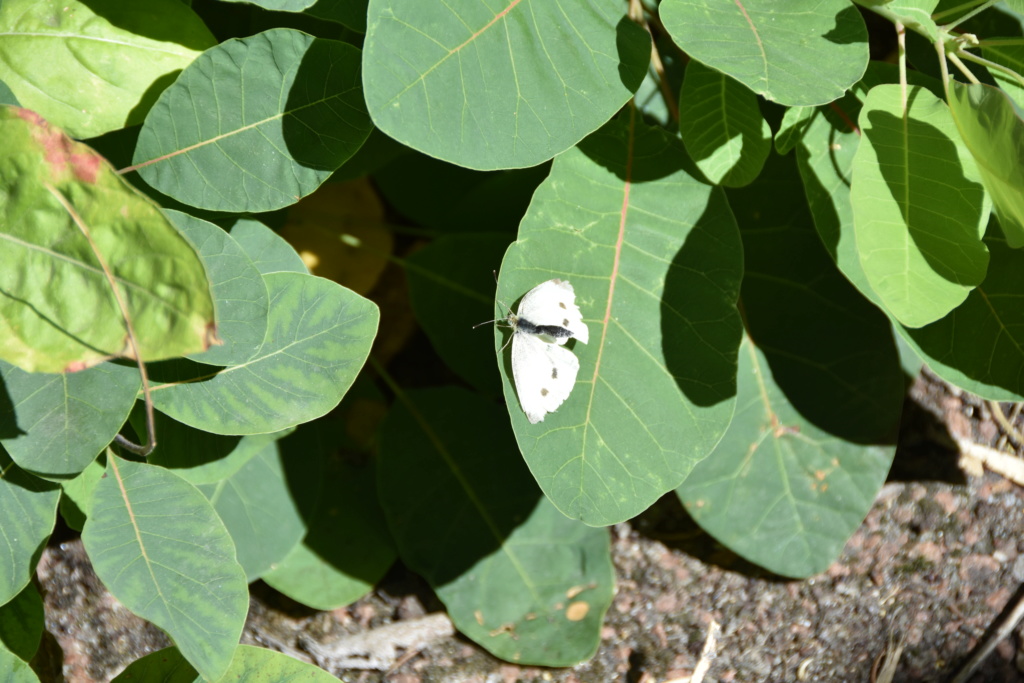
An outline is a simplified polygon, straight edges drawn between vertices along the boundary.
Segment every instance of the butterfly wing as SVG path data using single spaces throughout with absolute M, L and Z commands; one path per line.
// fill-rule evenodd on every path
M 555 411 L 571 393 L 579 370 L 579 361 L 572 352 L 555 343 L 548 343 L 533 335 L 516 331 L 512 341 L 512 370 L 520 403 L 530 422 L 534 424 L 543 420 L 546 414 Z
M 575 302 L 575 295 L 572 285 L 567 281 L 552 279 L 536 286 L 524 296 L 519 306 L 518 315 L 536 325 L 553 325 L 570 329 L 573 337 L 584 343 L 588 343 L 589 331 L 582 319 L 582 314 Z M 557 340 L 559 344 L 564 344 L 568 339 L 562 338 Z

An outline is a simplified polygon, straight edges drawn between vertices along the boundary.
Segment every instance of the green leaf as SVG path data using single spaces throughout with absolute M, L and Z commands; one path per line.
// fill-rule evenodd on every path
M 885 479 L 896 446 L 864 446 L 839 438 L 804 418 L 773 379 L 773 372 L 763 353 L 747 341 L 740 350 L 739 401 L 733 423 L 714 453 L 699 464 L 677 492 L 692 517 L 718 541 L 741 556 L 783 576 L 804 577 L 826 570 L 865 516 Z
M 743 3 L 721 2 L 717 0 L 663 0 L 659 10 L 664 26 L 678 45 L 694 59 L 737 80 L 756 93 L 781 104 L 793 106 L 819 105 L 837 99 L 863 75 L 869 58 L 866 26 L 856 8 L 847 0 L 789 0 L 782 4 L 774 0 L 747 0 Z
M 35 586 L 30 583 L 12 599 L 0 607 L 0 649 L 5 649 L 26 661 L 31 660 L 38 649 L 44 627 L 44 611 L 42 599 Z M 4 671 L 1 664 L 0 671 Z
M 405 564 L 426 578 L 446 606 L 456 628 L 500 658 L 522 664 L 569 666 L 591 657 L 598 646 L 601 623 L 615 591 L 607 530 L 591 528 L 561 515 L 537 490 L 515 451 L 514 441 L 499 408 L 462 389 L 441 388 L 411 392 L 395 405 L 382 428 L 378 485 L 386 516 Z M 439 532 L 458 528 L 458 534 Z
M 1024 123 L 1021 112 L 1004 91 L 985 84 L 966 85 L 954 82 L 949 103 L 951 113 L 964 143 L 976 162 L 980 177 L 991 199 L 1007 242 L 1011 248 L 1024 247 L 1024 136 Z
M 135 683 L 149 681 L 160 681 L 160 683 L 196 683 L 203 680 L 177 647 L 168 647 L 149 654 L 132 662 L 117 676 L 113 679 L 112 683 Z
M 241 363 L 249 359 L 259 350 L 267 330 L 269 301 L 266 285 L 260 273 L 241 246 L 225 231 L 211 223 L 174 210 L 165 210 L 166 214 L 196 248 L 207 269 L 215 304 L 218 336 L 222 343 L 189 357 L 198 362 L 213 365 L 228 365 Z
M 5 683 L 39 683 L 39 679 L 27 663 L 12 653 L 1 647 L 0 648 L 0 672 L 6 672 Z
M 95 490 L 92 511 L 81 536 L 97 574 L 114 596 L 133 612 L 165 630 L 189 661 L 206 679 L 217 679 L 227 671 L 248 611 L 248 594 L 244 571 L 235 559 L 235 549 L 228 532 L 209 502 L 191 485 L 165 469 L 108 455 L 108 473 Z
M 7 603 L 26 587 L 38 562 L 41 553 L 54 527 L 60 489 L 55 485 L 27 474 L 12 461 L 4 450 L 0 447 L 0 519 L 4 520 L 0 540 L 0 604 Z
M 315 511 L 307 522 L 309 529 L 303 541 L 271 571 L 260 577 L 270 586 L 300 603 L 319 610 L 331 610 L 350 604 L 368 593 L 394 562 L 396 553 L 378 501 L 375 483 L 375 469 L 371 466 L 356 467 L 333 457 L 328 463 L 322 486 L 329 494 L 321 497 Z
M 186 4 L 176 0 L 153 0 L 145 3 L 123 2 L 116 0 L 5 0 L 0 7 L 0 78 L 15 92 L 22 106 L 34 110 L 52 124 L 64 128 L 72 137 L 92 137 L 141 122 L 159 93 L 204 50 L 217 42 L 200 18 Z
M 493 367 L 493 350 L 485 342 L 486 334 L 484 330 L 471 331 L 473 326 L 487 321 L 492 314 L 494 282 L 492 274 L 483 266 L 490 263 L 499 264 L 510 239 L 504 234 L 481 233 L 473 235 L 444 236 L 410 255 L 406 262 L 406 275 L 409 281 L 410 303 L 420 325 L 445 364 L 476 388 L 495 395 L 499 393 L 499 378 Z M 473 259 L 467 259 L 466 254 L 473 254 Z
M 62 517 L 69 527 L 79 531 L 83 529 L 85 522 L 91 511 L 92 496 L 95 488 L 105 473 L 106 467 L 105 455 L 90 462 L 78 476 L 70 480 L 61 482 L 62 494 L 60 500 L 59 509 Z
M 796 149 L 796 158 L 806 197 L 820 238 L 836 265 L 868 300 L 880 307 L 884 307 L 882 301 L 872 288 L 862 266 L 855 236 L 854 215 L 850 197 L 851 171 L 855 154 L 861 137 L 856 121 L 870 89 L 879 84 L 899 81 L 898 68 L 894 65 L 873 61 L 861 81 L 842 99 L 819 108 L 790 109 L 786 114 L 777 141 L 786 140 L 785 145 Z M 942 91 L 940 82 L 915 71 L 909 71 L 906 76 L 911 84 L 923 85 L 938 96 Z
M 938 320 L 957 307 L 984 278 L 990 257 L 982 239 L 989 212 L 973 160 L 960 143 L 947 105 L 922 86 L 908 87 L 906 117 L 902 116 L 901 89 L 898 85 L 880 85 L 870 90 L 859 116 L 862 137 L 853 162 L 851 196 L 858 250 L 867 279 L 888 310 L 898 320 L 908 327 L 919 327 Z
M 59 374 L 27 373 L 0 360 L 0 378 L 11 400 L 11 411 L 0 409 L 0 441 L 15 462 L 23 469 L 38 476 L 56 479 L 69 479 L 78 475 L 114 438 L 124 423 L 134 403 L 141 384 L 138 367 L 105 363 L 80 372 Z
M 260 273 L 264 275 L 274 272 L 295 272 L 305 274 L 310 273 L 299 255 L 282 237 L 262 223 L 252 219 L 240 218 L 235 221 L 230 229 L 231 236 L 246 253 Z
M 309 275 L 281 272 L 264 276 L 270 293 L 271 309 L 267 335 L 262 347 L 249 361 L 219 370 L 184 361 L 151 366 L 151 377 L 162 385 L 155 386 L 152 394 L 155 407 L 181 423 L 217 434 L 256 434 L 273 432 L 323 416 L 340 402 L 366 360 L 377 329 L 379 313 L 374 303 L 335 283 Z
M 1024 251 L 1010 248 L 1003 238 L 990 228 L 985 240 L 991 255 L 991 261 L 986 278 L 968 297 L 966 301 L 941 320 L 917 329 L 896 328 L 936 374 L 957 386 L 991 400 L 1024 401 L 1024 308 L 1019 304 L 1024 297 Z
M 360 81 L 360 51 L 343 42 L 320 39 L 291 29 L 274 29 L 247 38 L 227 40 L 198 57 L 161 96 L 149 114 L 140 133 L 132 166 L 151 187 L 188 205 L 216 211 L 256 212 L 282 208 L 313 192 L 364 143 L 372 127 L 365 109 Z
M 125 322 L 86 230 L 112 273 L 129 312 L 143 358 L 149 362 L 206 349 L 208 328 L 213 324 L 213 304 L 204 267 L 191 245 L 168 221 L 154 204 L 125 183 L 101 157 L 84 145 L 74 142 L 27 110 L 0 107 L 0 198 L 0 342 L 0 357 L 28 371 L 55 372 L 92 366 L 111 356 L 127 355 Z
M 312 683 L 336 683 L 337 678 L 314 665 L 300 661 L 285 654 L 264 648 L 260 648 L 249 645 L 239 645 L 233 660 L 221 683 L 238 681 L 255 683 L 259 681 L 308 681 Z
M 680 134 L 688 153 L 711 183 L 739 187 L 750 183 L 758 176 L 771 148 L 771 129 L 761 115 L 757 98 L 750 90 L 726 75 L 703 66 L 700 62 L 692 61 L 687 67 L 684 83 L 680 92 L 679 121 Z
M 316 499 L 320 493 L 320 480 L 323 464 L 304 454 L 301 461 L 292 458 L 293 463 L 301 462 L 301 467 L 295 466 L 286 474 L 288 468 L 278 441 L 269 442 L 229 477 L 216 483 L 200 485 L 199 490 L 209 499 L 230 533 L 236 548 L 238 560 L 245 571 L 249 582 L 254 581 L 289 554 L 307 532 L 298 501 L 308 498 Z
M 742 249 L 737 228 L 722 191 L 697 180 L 680 142 L 664 132 L 627 119 L 615 121 L 554 161 L 549 178 L 540 186 L 502 265 L 497 301 L 512 303 L 536 285 L 553 277 L 570 280 L 589 332 L 589 344 L 576 343 L 573 350 L 581 363 L 575 389 L 559 410 L 532 426 L 522 411 L 512 381 L 508 350 L 498 353 L 506 400 L 520 449 L 542 490 L 562 513 L 592 525 L 612 524 L 632 517 L 681 483 L 695 464 L 713 449 L 730 421 L 734 407 L 736 359 L 742 328 L 736 305 L 742 273 Z M 495 329 L 495 352 L 505 345 L 508 329 Z
M 632 97 L 642 80 L 650 57 L 650 35 L 625 16 L 625 4 L 579 0 L 528 0 L 500 5 L 466 4 L 457 12 L 442 0 L 370 0 L 363 58 L 367 106 L 376 125 L 391 137 L 426 154 L 474 169 L 520 168 L 536 165 L 567 149 L 601 126 Z

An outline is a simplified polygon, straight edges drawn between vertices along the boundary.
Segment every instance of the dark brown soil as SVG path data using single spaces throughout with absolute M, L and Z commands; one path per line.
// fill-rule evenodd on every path
M 1024 579 L 1024 489 L 992 473 L 970 477 L 961 470 L 950 434 L 1000 449 L 1005 441 L 985 402 L 951 389 L 926 374 L 914 385 L 907 403 L 900 445 L 890 478 L 863 524 L 828 572 L 799 582 L 768 575 L 737 558 L 700 531 L 673 497 L 669 496 L 641 516 L 611 529 L 619 589 L 602 633 L 602 645 L 594 658 L 569 670 L 520 667 L 498 661 L 458 635 L 443 637 L 398 659 L 389 672 L 349 669 L 341 672 L 341 680 L 370 683 L 555 681 L 562 682 L 667 682 L 689 675 L 697 661 L 712 618 L 722 626 L 718 654 L 705 681 L 870 681 L 873 664 L 893 642 L 904 643 L 895 681 L 946 681 L 1003 612 L 1016 600 Z M 39 566 L 50 636 L 35 664 L 43 680 L 60 680 L 61 656 L 66 681 L 107 681 L 132 660 L 168 644 L 162 633 L 138 620 L 107 594 L 92 572 L 79 541 L 72 538 L 49 546 Z M 320 614 L 297 606 L 257 583 L 243 641 L 280 649 L 308 659 L 300 644 L 300 634 L 326 640 L 442 610 L 422 580 L 397 565 L 374 593 L 347 608 Z M 973 681 L 1024 681 L 1020 627 L 988 659 Z

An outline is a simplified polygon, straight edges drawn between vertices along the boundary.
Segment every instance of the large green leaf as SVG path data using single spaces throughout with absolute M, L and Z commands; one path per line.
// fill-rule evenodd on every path
M 597 526 L 631 518 L 680 484 L 696 463 L 714 448 L 731 419 L 735 398 L 736 354 L 742 334 L 736 303 L 742 271 L 742 250 L 736 225 L 722 191 L 695 179 L 679 140 L 628 118 L 617 120 L 555 160 L 550 176 L 538 189 L 515 242 L 505 254 L 496 299 L 510 304 L 541 282 L 555 277 L 570 280 L 589 332 L 589 344 L 574 343 L 580 367 L 575 389 L 558 411 L 531 426 L 520 406 L 512 381 L 508 351 L 497 354 L 508 408 L 522 454 L 545 494 L 565 515 Z M 506 344 L 508 331 L 499 327 L 494 334 L 496 352 Z
M 534 166 L 571 147 L 608 120 L 631 97 L 641 82 L 650 57 L 650 38 L 642 28 L 627 19 L 625 3 L 580 0 L 519 0 L 494 4 L 470 3 L 454 8 L 441 0 L 370 0 L 363 62 L 367 105 L 375 124 L 391 137 L 421 152 L 477 170 Z
M 864 100 L 871 88 L 878 84 L 897 82 L 900 74 L 896 65 L 873 61 L 861 81 L 845 96 L 839 100 L 823 107 L 792 109 L 787 111 L 777 138 L 780 153 L 786 153 L 785 147 L 796 149 L 796 157 L 807 201 L 821 240 L 838 267 L 866 298 L 882 308 L 882 301 L 872 288 L 861 264 L 855 236 L 853 209 L 850 200 L 851 167 L 861 136 L 856 122 Z M 907 76 L 909 83 L 927 86 L 937 96 L 941 95 L 941 83 L 916 71 L 908 71 Z
M 39 476 L 58 479 L 68 479 L 77 476 L 114 438 L 124 423 L 134 403 L 141 384 L 138 367 L 105 363 L 80 372 L 59 374 L 27 373 L 0 360 L 0 378 L 11 400 L 10 411 L 0 408 L 0 441 L 15 462 L 23 469 Z
M 58 372 L 95 365 L 110 356 L 127 354 L 125 322 L 97 252 L 110 270 L 131 318 L 143 358 L 149 362 L 206 349 L 214 315 L 206 273 L 197 253 L 152 202 L 126 184 L 100 156 L 84 145 L 74 142 L 27 110 L 0 106 L 0 246 L 0 358 L 29 371 Z
M 949 382 L 988 399 L 1008 401 L 1024 401 L 1024 306 L 1020 306 L 1024 296 L 1024 251 L 1010 248 L 1002 237 L 990 228 L 985 240 L 992 256 L 986 279 L 970 293 L 966 301 L 941 320 L 918 329 L 897 328 L 918 354 L 925 358 L 931 369 Z
M 949 102 L 950 110 L 963 141 L 975 160 L 982 181 L 990 196 L 1008 245 L 1014 248 L 1024 247 L 1024 121 L 1018 108 L 1003 90 L 984 84 L 966 85 L 954 82 Z
M 865 516 L 884 481 L 896 447 L 892 446 L 862 446 L 822 430 L 803 416 L 776 381 L 769 361 L 749 340 L 741 347 L 738 407 L 731 427 L 714 453 L 699 464 L 678 491 L 689 513 L 704 529 L 737 554 L 783 576 L 804 577 L 827 569 Z
M 360 74 L 360 50 L 346 43 L 321 39 L 291 29 L 274 29 L 250 37 L 226 41 L 198 57 L 161 96 L 148 115 L 139 137 L 132 166 L 153 188 L 188 205 L 217 211 L 256 212 L 284 207 L 311 193 L 363 144 L 372 127 L 364 105 Z
M 855 7 L 847 0 L 747 0 L 741 3 L 716 0 L 663 0 L 659 10 L 663 23 L 677 44 L 693 58 L 732 77 L 758 94 L 784 105 L 818 105 L 837 99 L 862 76 L 869 60 L 867 33 L 863 20 Z
M 680 135 L 690 156 L 708 179 L 713 183 L 734 187 L 746 185 L 757 177 L 771 148 L 771 129 L 760 113 L 757 97 L 747 88 L 720 72 L 708 68 L 693 60 L 687 67 L 683 86 L 680 92 L 679 121 Z
M 198 362 L 214 365 L 230 365 L 246 361 L 258 351 L 266 334 L 269 309 L 267 288 L 260 272 L 244 250 L 228 233 L 213 224 L 175 210 L 164 210 L 168 217 L 196 248 L 206 267 L 210 280 L 216 311 L 217 331 L 220 344 L 189 357 Z
M 54 527 L 60 490 L 57 486 L 27 474 L 12 461 L 0 446 L 0 517 L 3 521 L 0 537 L 0 606 L 16 596 L 29 582 L 43 548 Z
M 5 0 L 0 7 L 0 76 L 19 98 L 21 105 L 34 110 L 50 122 L 78 138 L 92 137 L 141 122 L 160 92 L 203 51 L 217 42 L 189 5 L 178 0 L 151 0 L 141 3 L 112 0 Z
M 870 90 L 859 116 L 862 137 L 853 162 L 851 196 L 857 244 L 866 277 L 888 311 L 904 325 L 917 328 L 939 319 L 958 306 L 984 278 L 990 256 L 982 240 L 989 211 L 974 162 L 960 142 L 947 105 L 922 86 L 912 86 L 907 89 L 907 113 L 903 114 L 900 85 L 880 85 Z
M 195 487 L 163 468 L 129 461 L 108 453 L 108 473 L 95 490 L 92 511 L 81 536 L 97 574 L 114 596 L 134 613 L 164 629 L 193 666 L 208 679 L 217 679 L 227 670 L 242 630 L 248 608 L 248 591 L 244 571 L 235 558 L 235 548 L 228 532 L 211 505 Z
M 404 562 L 427 579 L 445 604 L 455 626 L 466 635 L 501 658 L 523 664 L 569 666 L 590 657 L 598 647 L 601 623 L 615 591 L 607 530 L 590 528 L 559 513 L 538 491 L 520 460 L 501 408 L 465 390 L 452 387 L 411 392 L 395 405 L 382 428 L 378 482 L 382 505 Z
M 217 369 L 182 360 L 151 366 L 151 376 L 160 386 L 155 386 L 152 395 L 156 408 L 184 424 L 217 434 L 251 434 L 270 433 L 317 418 L 337 406 L 365 362 L 376 333 L 379 315 L 376 305 L 348 289 L 322 278 L 285 271 L 264 276 L 270 293 L 271 311 L 266 338 L 260 350 L 249 361 Z

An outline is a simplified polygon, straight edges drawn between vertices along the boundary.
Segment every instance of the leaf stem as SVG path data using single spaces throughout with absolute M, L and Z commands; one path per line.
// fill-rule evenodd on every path
M 955 64 L 969 81 L 974 84 L 979 84 L 980 82 L 977 78 L 966 66 L 956 53 L 948 53 L 947 56 L 949 60 Z
M 1003 65 L 984 58 L 962 49 L 958 54 L 963 58 L 990 69 L 994 69 L 999 71 L 1014 79 L 1024 88 L 1024 77 L 1012 69 Z

